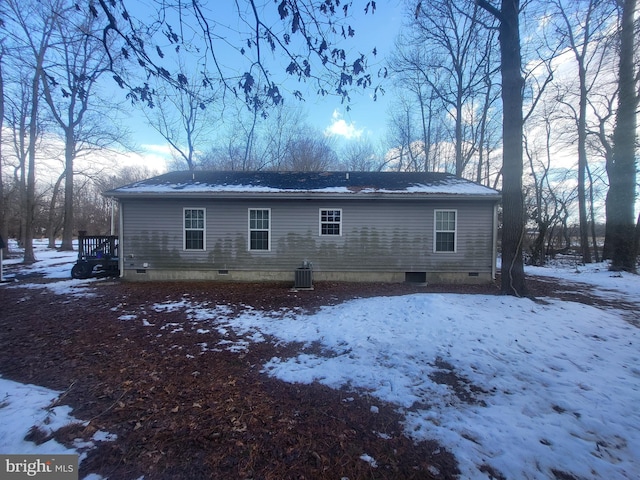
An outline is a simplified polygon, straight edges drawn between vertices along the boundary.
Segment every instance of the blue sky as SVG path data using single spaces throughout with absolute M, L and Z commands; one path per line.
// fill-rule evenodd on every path
M 303 84 L 284 73 L 284 67 L 273 65 L 271 70 L 276 78 L 281 75 L 282 81 L 280 88 L 284 93 L 299 89 L 303 91 L 306 99 L 299 104 L 307 115 L 309 124 L 321 131 L 330 133 L 340 140 L 348 141 L 368 137 L 375 143 L 385 135 L 389 102 L 392 95 L 392 86 L 389 80 L 382 85 L 387 95 L 378 95 L 376 102 L 370 97 L 373 92 L 352 95 L 348 110 L 337 96 L 318 97 L 315 93 L 314 83 Z M 377 1 L 377 8 L 374 14 L 364 14 L 365 1 L 355 1 L 351 17 L 347 22 L 355 29 L 355 36 L 340 42 L 339 46 L 355 55 L 362 53 L 367 54 L 371 74 L 375 77 L 379 69 L 392 49 L 402 21 L 402 2 L 398 0 Z M 235 1 L 224 4 L 208 5 L 210 15 L 218 22 L 215 33 L 232 45 L 240 44 L 234 37 L 234 30 L 247 27 L 238 19 Z M 151 145 L 164 144 L 162 137 L 150 128 L 144 128 L 136 118 L 136 142 L 142 145 Z M 219 50 L 220 59 L 226 68 L 243 71 L 247 68 L 245 59 L 238 52 Z M 126 3 L 133 15 L 144 21 L 150 18 L 145 12 L 148 7 L 144 1 L 138 0 Z M 264 0 L 264 6 L 276 13 L 277 4 L 270 0 Z M 294 106 L 298 101 L 293 96 L 285 94 L 285 101 Z M 378 51 L 376 58 L 370 53 L 374 48 Z M 274 19 L 274 26 L 279 23 L 277 15 Z M 188 37 L 189 33 L 186 29 L 183 36 Z M 282 60 L 276 57 L 273 62 Z
M 376 101 L 372 99 L 370 94 L 353 95 L 349 112 L 337 97 L 319 98 L 310 109 L 310 120 L 323 130 L 333 125 L 333 132 L 349 132 L 353 131 L 376 138 L 384 135 L 386 130 L 388 105 L 393 93 L 393 87 L 389 78 L 382 85 L 387 95 L 379 95 Z M 377 9 L 374 15 L 359 15 L 354 25 L 356 32 L 355 37 L 350 41 L 358 51 L 369 52 L 375 47 L 377 51 L 377 58 L 369 54 L 370 71 L 375 78 L 377 72 L 393 49 L 395 39 L 399 32 L 402 20 L 402 10 L 399 1 L 389 1 L 387 2 L 377 2 Z

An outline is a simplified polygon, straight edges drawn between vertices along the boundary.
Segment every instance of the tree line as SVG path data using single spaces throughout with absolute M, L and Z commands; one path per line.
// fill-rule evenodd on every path
M 154 173 L 148 170 L 119 169 L 112 162 L 96 163 L 96 153 L 135 149 L 122 117 L 135 108 L 172 149 L 171 169 L 448 171 L 502 191 L 502 291 L 508 294 L 526 295 L 523 262 L 541 264 L 553 253 L 576 246 L 582 262 L 611 258 L 613 269 L 636 271 L 640 220 L 635 211 L 638 147 L 636 129 L 640 90 L 637 0 L 472 1 L 408 0 L 392 56 L 375 62 L 376 46 L 357 44 L 358 32 L 351 25 L 353 18 L 380 14 L 375 1 L 299 0 L 260 3 L 253 0 L 228 5 L 239 24 L 230 28 L 205 1 L 150 3 L 158 8 L 140 15 L 127 0 L 101 1 L 85 5 L 65 0 L 48 2 L 6 0 L 0 8 L 0 169 L 0 234 L 18 236 L 25 247 L 24 262 L 35 261 L 31 245 L 34 234 L 62 239 L 61 249 L 70 249 L 77 229 L 104 229 L 89 219 L 109 218 L 100 190 Z M 344 146 L 307 124 L 303 104 L 309 94 L 339 96 L 347 105 L 356 93 L 393 98 L 386 137 L 347 142 Z M 113 85 L 117 85 L 123 95 L 114 99 Z
M 613 268 L 635 272 L 640 218 L 634 216 L 637 152 L 636 120 L 638 105 L 638 53 L 639 28 L 636 1 L 556 0 L 549 2 L 489 1 L 455 2 L 435 1 L 408 2 L 408 21 L 399 38 L 391 67 L 406 86 L 394 112 L 396 139 L 403 146 L 405 163 L 433 169 L 447 156 L 452 157 L 456 174 L 492 186 L 499 186 L 503 192 L 502 269 L 503 292 L 524 293 L 522 258 L 537 266 L 544 263 L 550 254 L 573 247 L 579 250 L 580 260 L 587 263 L 604 258 L 611 259 Z M 578 242 L 572 242 L 570 232 L 575 221 L 579 232 Z M 598 230 L 599 223 L 607 223 L 604 233 Z

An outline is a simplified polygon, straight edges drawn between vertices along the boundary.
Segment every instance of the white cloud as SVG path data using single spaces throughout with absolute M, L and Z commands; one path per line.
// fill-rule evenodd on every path
M 169 146 L 155 145 L 141 145 L 142 151 L 140 152 L 127 152 L 120 155 L 120 162 L 124 165 L 130 166 L 143 165 L 155 171 L 164 172 L 167 170 L 167 160 L 171 159 Z
M 163 173 L 167 171 L 167 160 L 171 158 L 169 146 L 147 144 L 142 146 L 136 151 L 126 151 L 106 150 L 93 152 L 88 156 L 78 160 L 78 168 L 112 168 L 116 170 L 123 167 L 130 167 L 143 166 L 149 169 L 150 173 L 157 174 Z
M 167 143 L 162 144 L 142 144 L 141 146 L 144 151 L 150 153 L 169 158 L 171 157 L 172 147 Z
M 329 136 L 334 135 L 341 136 L 347 139 L 356 139 L 361 137 L 365 129 L 357 129 L 354 122 L 348 123 L 342 118 L 341 113 L 337 109 L 333 111 L 331 124 L 325 130 L 325 135 Z

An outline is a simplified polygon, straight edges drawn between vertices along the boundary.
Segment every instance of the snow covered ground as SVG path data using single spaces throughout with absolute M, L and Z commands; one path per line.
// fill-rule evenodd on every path
M 324 354 L 301 354 L 293 358 L 272 358 L 263 366 L 264 372 L 288 382 L 319 382 L 335 388 L 346 387 L 396 405 L 405 418 L 405 432 L 417 441 L 433 438 L 456 455 L 464 479 L 487 479 L 493 469 L 509 479 L 554 479 L 563 472 L 581 479 L 637 479 L 640 472 L 640 330 L 625 320 L 625 311 L 610 307 L 606 309 L 549 299 L 540 302 L 501 296 L 446 294 L 415 294 L 406 296 L 359 299 L 324 308 L 312 315 L 293 311 L 263 312 L 248 307 L 238 316 L 224 306 L 201 305 L 184 298 L 180 302 L 155 304 L 156 312 L 183 309 L 188 321 L 198 325 L 202 332 L 212 329 L 241 336 L 241 341 L 224 341 L 217 345 L 202 345 L 202 349 L 244 350 L 272 335 L 282 342 L 294 341 L 323 346 Z M 31 426 L 42 423 L 47 406 L 59 393 L 0 379 L 0 453 L 50 453 L 53 445 L 36 446 L 22 440 Z M 605 264 L 584 266 L 562 265 L 528 269 L 528 273 L 549 277 L 573 290 L 575 281 L 597 287 L 593 294 L 604 299 L 620 300 L 640 306 L 640 276 L 608 272 Z M 43 288 L 82 295 L 89 280 L 69 280 L 70 262 L 76 260 L 74 254 L 39 251 L 40 261 L 30 271 L 60 280 Z M 114 312 L 114 321 L 148 322 L 143 313 L 124 309 Z M 362 459 L 375 466 L 375 459 L 362 451 Z M 22 288 L 29 285 L 28 275 L 18 282 Z M 450 386 L 452 378 L 459 382 L 456 390 Z

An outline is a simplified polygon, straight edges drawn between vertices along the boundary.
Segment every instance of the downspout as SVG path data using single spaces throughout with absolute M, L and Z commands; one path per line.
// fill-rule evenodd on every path
M 119 264 L 120 278 L 124 278 L 124 261 L 125 255 L 124 255 L 123 232 L 123 228 L 124 224 L 123 219 L 123 203 L 119 200 L 117 200 L 119 205 L 118 212 L 118 222 L 119 226 L 118 233 L 118 242 L 119 258 L 118 262 Z
M 110 222 L 110 235 L 114 235 L 115 229 L 115 200 L 112 196 L 110 204 L 111 209 Z
M 493 214 L 493 232 L 492 237 L 493 235 L 492 242 L 492 264 L 491 268 L 492 274 L 492 279 L 494 280 L 496 279 L 497 261 L 497 240 L 498 234 L 497 236 L 498 228 L 498 204 L 497 201 L 494 205 Z

